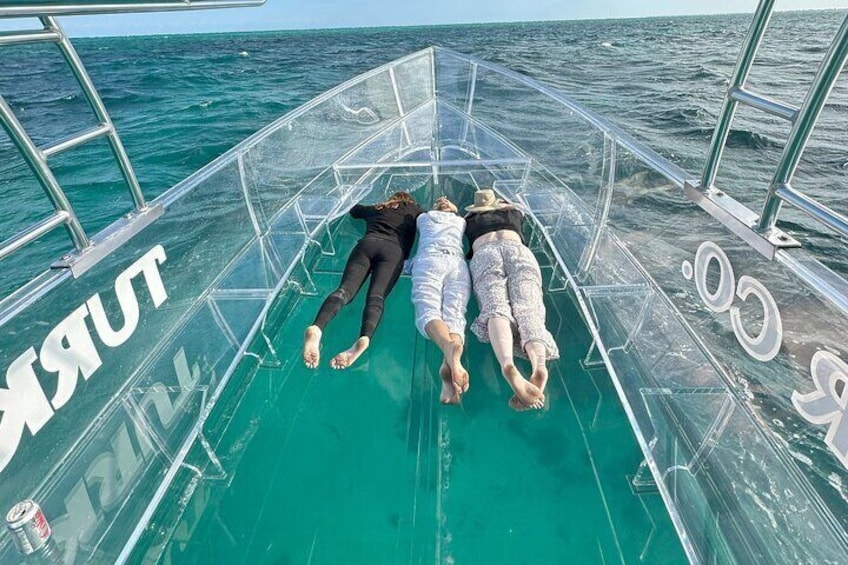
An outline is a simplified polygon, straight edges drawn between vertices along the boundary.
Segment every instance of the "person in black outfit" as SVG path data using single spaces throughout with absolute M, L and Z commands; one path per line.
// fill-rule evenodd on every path
M 348 368 L 366 350 L 383 314 L 384 302 L 400 277 L 404 260 L 408 258 L 416 236 L 416 218 L 425 211 L 406 192 L 397 192 L 386 201 L 373 206 L 355 205 L 350 212 L 352 218 L 366 220 L 366 233 L 353 249 L 348 259 L 339 287 L 325 299 L 312 325 L 305 330 L 303 358 L 307 367 L 316 368 L 320 358 L 320 340 L 324 329 L 342 308 L 353 300 L 367 278 L 371 277 L 361 324 L 360 336 L 351 347 L 335 356 L 330 363 L 334 369 Z

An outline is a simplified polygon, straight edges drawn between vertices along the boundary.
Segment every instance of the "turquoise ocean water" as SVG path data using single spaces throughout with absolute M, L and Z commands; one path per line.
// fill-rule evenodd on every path
M 397 28 L 80 39 L 75 44 L 117 125 L 147 196 L 156 196 L 275 118 L 350 77 L 405 54 L 432 45 L 440 45 L 500 63 L 559 88 L 610 119 L 689 171 L 699 171 L 735 59 L 749 22 L 750 14 L 722 16 Z M 13 47 L 0 59 L 0 90 L 39 145 L 90 127 L 94 123 L 77 87 L 55 48 Z M 845 13 L 841 11 L 776 13 L 750 81 L 753 89 L 797 104 L 802 101 L 808 83 Z M 743 108 L 734 126 L 719 183 L 730 193 L 758 211 L 789 125 L 779 120 Z M 54 164 L 86 229 L 93 233 L 129 210 L 130 202 L 103 140 L 55 158 Z M 848 171 L 845 132 L 848 127 L 848 92 L 842 79 L 835 90 L 803 163 L 796 184 L 845 214 L 848 208 L 842 188 Z M 4 135 L 0 133 L 0 236 L 5 237 L 46 215 L 51 206 Z M 0 270 L 0 296 L 31 277 L 67 249 L 66 235 L 58 231 L 31 248 L 28 256 L 8 259 Z M 786 229 L 812 229 L 811 249 L 822 252 L 833 267 L 846 272 L 841 244 L 791 211 L 783 214 Z

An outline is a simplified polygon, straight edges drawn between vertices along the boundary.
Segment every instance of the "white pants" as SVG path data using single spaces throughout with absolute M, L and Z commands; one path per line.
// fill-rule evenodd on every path
M 444 253 L 427 253 L 416 255 L 412 269 L 412 300 L 415 308 L 417 329 L 427 338 L 426 327 L 429 322 L 439 319 L 445 323 L 452 334 L 458 334 L 464 340 L 466 321 L 466 310 L 471 291 L 471 281 L 467 264 L 462 256 Z

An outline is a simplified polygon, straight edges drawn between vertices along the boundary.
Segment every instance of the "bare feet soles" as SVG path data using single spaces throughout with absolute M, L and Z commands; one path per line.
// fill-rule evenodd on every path
M 370 344 L 370 338 L 362 336 L 358 339 L 350 348 L 338 354 L 331 360 L 330 364 L 333 368 L 338 370 L 347 368 L 351 366 L 368 347 Z
M 447 355 L 443 364 L 447 363 L 453 378 L 453 382 L 461 394 L 467 392 L 469 388 L 469 380 L 468 373 L 462 365 L 461 358 L 464 346 L 461 340 L 457 339 L 451 341 L 449 355 Z
M 307 367 L 313 369 L 317 367 L 320 359 L 320 340 L 323 332 L 318 327 L 313 325 L 308 327 L 305 332 L 304 338 L 303 355 L 303 361 Z
M 451 370 L 447 363 L 443 360 L 439 370 L 439 375 L 442 381 L 442 389 L 440 397 L 441 404 L 459 404 L 460 400 L 460 391 L 452 378 Z
M 538 367 L 528 380 L 544 393 L 548 379 L 548 371 L 546 367 Z M 525 411 L 534 409 L 533 407 L 523 404 L 517 396 L 513 396 L 508 403 L 510 407 L 517 411 Z
M 523 404 L 518 398 L 517 396 L 513 395 L 508 402 L 509 407 L 516 411 L 521 412 L 535 410 L 536 408 Z
M 543 392 L 538 386 L 523 378 L 520 373 L 514 365 L 506 365 L 502 372 L 504 377 L 514 391 L 515 395 L 509 402 L 510 407 L 516 410 L 539 409 L 543 407 L 545 399 Z
M 548 371 L 546 367 L 539 366 L 533 373 L 530 378 L 530 382 L 537 386 L 543 393 L 545 389 L 548 379 Z
M 539 367 L 530 377 L 530 382 L 535 385 L 544 393 L 548 378 L 548 370 L 544 367 Z M 534 407 L 528 406 L 520 401 L 517 396 L 513 396 L 509 402 L 509 406 L 515 410 L 520 411 L 525 411 L 534 409 Z M 546 399 L 542 406 L 543 408 L 548 399 Z

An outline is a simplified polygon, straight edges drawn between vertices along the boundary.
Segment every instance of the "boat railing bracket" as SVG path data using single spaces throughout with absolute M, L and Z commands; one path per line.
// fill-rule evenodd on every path
M 599 354 L 595 355 L 596 351 L 598 351 L 595 339 L 593 339 L 585 356 L 580 361 L 581 368 L 585 371 L 605 367 L 605 363 L 603 359 Z
M 776 250 L 780 248 L 801 246 L 793 238 L 776 228 L 782 204 L 786 203 L 836 232 L 841 237 L 848 235 L 848 218 L 812 197 L 791 187 L 792 180 L 817 121 L 837 80 L 848 59 L 848 16 L 843 22 L 825 54 L 800 108 L 748 90 L 747 80 L 774 9 L 775 0 L 760 0 L 738 58 L 714 129 L 702 174 L 698 183 L 686 183 L 687 195 L 768 258 L 772 259 Z M 792 124 L 765 198 L 760 216 L 716 189 L 714 184 L 739 103 L 783 119 Z
M 795 248 L 801 246 L 800 242 L 782 230 L 776 227 L 763 231 L 758 228 L 759 216 L 743 204 L 720 190 L 714 188 L 704 189 L 698 180 L 691 180 L 684 183 L 684 190 L 687 197 L 761 254 L 770 260 L 774 258 L 776 251 L 782 248 Z
M 160 204 L 150 206 L 139 212 L 128 213 L 91 239 L 91 244 L 84 249 L 71 252 L 52 264 L 51 269 L 70 269 L 74 278 L 78 278 L 149 225 L 163 214 L 165 208 Z

